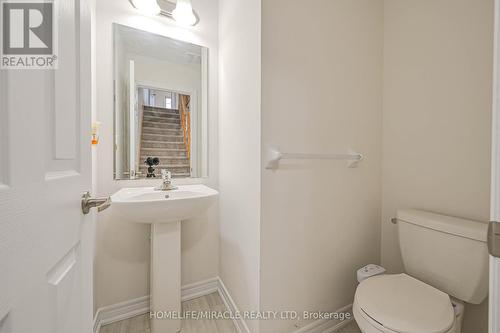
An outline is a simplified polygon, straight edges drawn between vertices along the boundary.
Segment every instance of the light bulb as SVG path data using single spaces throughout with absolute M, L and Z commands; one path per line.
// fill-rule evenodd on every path
M 173 10 L 172 15 L 175 21 L 182 25 L 191 26 L 195 24 L 197 20 L 196 16 L 194 15 L 192 7 L 191 2 L 190 0 L 177 0 L 176 8 Z
M 160 14 L 161 10 L 160 6 L 158 5 L 157 0 L 132 0 L 132 3 L 136 9 L 147 15 L 156 15 Z

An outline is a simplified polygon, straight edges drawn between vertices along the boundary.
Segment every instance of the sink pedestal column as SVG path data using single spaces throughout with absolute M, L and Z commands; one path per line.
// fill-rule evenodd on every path
M 169 319 L 181 316 L 181 221 L 169 223 L 156 223 L 151 225 L 151 254 L 150 285 L 151 301 L 150 308 L 152 312 L 150 317 L 151 333 L 176 333 L 181 331 L 181 321 L 178 319 Z

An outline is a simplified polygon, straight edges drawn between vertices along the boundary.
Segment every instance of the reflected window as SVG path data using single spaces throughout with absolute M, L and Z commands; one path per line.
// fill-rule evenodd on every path
M 168 109 L 172 109 L 172 98 L 170 97 L 165 97 L 165 108 Z

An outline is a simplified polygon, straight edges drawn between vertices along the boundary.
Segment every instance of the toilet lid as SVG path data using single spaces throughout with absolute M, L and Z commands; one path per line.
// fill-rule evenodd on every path
M 356 290 L 355 301 L 360 308 L 371 318 L 390 330 L 403 333 L 443 333 L 450 329 L 454 321 L 454 310 L 448 295 L 437 289 L 405 274 L 397 274 L 395 275 L 382 275 L 369 278 L 363 281 Z

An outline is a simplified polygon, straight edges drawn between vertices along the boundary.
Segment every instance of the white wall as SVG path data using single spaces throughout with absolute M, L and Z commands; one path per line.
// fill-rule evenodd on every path
M 303 2 L 276 0 L 263 2 L 262 99 L 262 129 L 263 145 L 273 144 L 288 152 L 335 153 L 346 153 L 350 147 L 366 156 L 357 169 L 349 169 L 345 161 L 282 161 L 278 171 L 263 170 L 262 181 L 261 270 L 261 310 L 335 311 L 351 303 L 357 284 L 355 270 L 365 264 L 379 262 L 380 248 L 382 75 L 383 4 L 381 0 L 316 0 L 308 2 L 306 11 Z M 261 332 L 284 333 L 309 323 L 302 320 L 262 321 Z
M 166 18 L 142 16 L 131 6 L 130 2 L 122 0 L 97 1 L 96 43 L 97 119 L 102 122 L 100 143 L 97 148 L 96 169 L 97 177 L 96 181 L 97 195 L 110 195 L 122 187 L 139 186 L 150 186 L 157 183 L 148 180 L 134 181 L 113 181 L 113 44 L 112 23 L 117 23 L 205 46 L 210 49 L 209 64 L 209 179 L 191 179 L 177 182 L 202 182 L 218 189 L 218 138 L 217 134 L 218 118 L 218 96 L 217 91 L 218 81 L 218 0 L 193 0 L 193 5 L 201 17 L 200 23 L 194 28 L 180 28 Z M 149 229 L 148 225 L 124 224 L 112 218 L 107 211 L 98 214 L 97 231 L 97 244 L 95 264 L 95 282 L 96 308 L 139 297 L 149 294 Z M 218 207 L 215 206 L 204 215 L 182 223 L 182 283 L 186 284 L 217 276 L 219 255 L 218 222 Z
M 283 0 L 262 1 L 262 60 L 261 55 L 261 2 L 257 0 L 220 0 L 219 6 L 200 0 L 192 1 L 203 20 L 193 31 L 175 28 L 163 20 L 138 16 L 126 0 L 100 1 L 97 6 L 97 98 L 98 118 L 103 124 L 98 152 L 98 195 L 109 194 L 124 186 L 142 186 L 145 182 L 116 182 L 112 180 L 112 94 L 111 23 L 116 22 L 182 39 L 210 47 L 210 185 L 220 189 L 220 206 L 199 219 L 183 224 L 183 284 L 220 274 L 240 310 L 317 309 L 331 311 L 351 303 L 356 285 L 355 269 L 363 264 L 381 261 L 392 273 L 402 269 L 395 229 L 388 221 L 398 207 L 416 207 L 481 220 L 488 220 L 493 0 L 314 0 L 306 12 L 302 4 Z M 120 224 L 104 213 L 99 216 L 96 267 L 96 305 L 101 306 L 148 294 L 149 232 L 145 226 Z M 343 152 L 348 148 L 355 148 L 366 156 L 357 169 L 346 169 L 344 163 L 332 161 L 283 163 L 279 171 L 262 170 L 261 153 L 266 144 L 275 144 L 288 151 Z M 249 321 L 251 332 L 288 332 L 306 322 Z M 485 332 L 485 305 L 467 308 L 464 332 Z M 217 235 L 218 213 L 220 217 L 220 240 Z M 219 100 L 219 119 L 214 111 Z M 220 83 L 217 95 L 217 72 Z
M 148 86 L 176 92 L 191 93 L 195 92 L 200 96 L 201 88 L 201 65 L 193 64 L 185 64 L 173 63 L 169 61 L 162 61 L 152 57 L 148 57 L 132 54 L 127 56 L 135 61 L 135 67 L 136 82 L 140 85 Z M 198 104 L 202 103 L 198 100 Z
M 259 291 L 260 197 L 261 174 L 260 169 L 260 134 L 261 130 L 260 107 L 261 66 L 260 61 L 261 48 L 260 31 L 260 0 L 221 0 L 219 6 L 219 47 L 220 63 L 219 85 L 220 121 L 219 125 L 220 135 L 219 139 L 220 161 L 220 275 L 241 311 L 259 310 Z M 258 321 L 249 321 L 248 325 L 253 333 L 257 333 L 259 329 Z
M 392 272 L 403 271 L 397 237 L 397 228 L 389 222 L 398 208 L 418 208 L 450 215 L 485 221 L 489 220 L 490 156 L 493 46 L 493 0 L 385 0 L 383 152 L 382 264 Z M 463 333 L 487 332 L 487 301 L 480 306 L 466 306 Z

